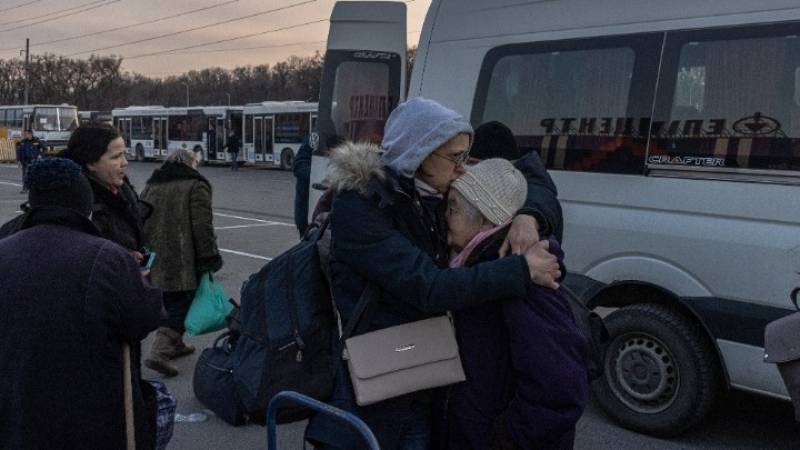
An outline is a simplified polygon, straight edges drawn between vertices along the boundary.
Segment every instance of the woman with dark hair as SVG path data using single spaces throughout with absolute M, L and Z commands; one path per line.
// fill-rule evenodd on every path
M 104 237 L 126 248 L 140 263 L 143 257 L 141 251 L 143 243 L 143 221 L 150 215 L 151 207 L 139 199 L 125 172 L 128 163 L 125 154 L 127 146 L 116 128 L 103 124 L 90 124 L 81 126 L 74 131 L 65 150 L 61 156 L 72 160 L 82 166 L 86 175 L 90 181 L 94 195 L 94 203 L 92 211 L 92 221 L 98 228 Z

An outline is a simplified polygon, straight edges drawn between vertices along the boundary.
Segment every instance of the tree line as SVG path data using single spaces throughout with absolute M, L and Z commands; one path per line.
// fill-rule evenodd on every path
M 268 100 L 297 100 L 318 101 L 323 59 L 318 52 L 312 56 L 292 56 L 271 66 L 267 64 L 226 69 L 216 67 L 189 71 L 180 75 L 158 78 L 121 70 L 122 58 L 111 56 L 93 56 L 88 59 L 73 59 L 51 54 L 32 55 L 29 64 L 30 83 L 29 104 L 72 104 L 83 110 L 105 110 L 133 105 L 185 106 L 187 86 L 190 105 L 237 105 Z M 23 59 L 0 60 L 0 105 L 24 103 L 25 72 Z
M 93 56 L 87 59 L 73 59 L 52 54 L 32 55 L 29 63 L 30 85 L 28 104 L 72 104 L 83 110 L 107 111 L 117 107 L 139 105 L 185 106 L 187 87 L 189 95 L 189 104 L 193 106 L 238 105 L 269 100 L 275 101 L 292 100 L 318 101 L 324 57 L 317 51 L 313 56 L 292 56 L 271 66 L 267 64 L 226 69 L 217 67 L 189 71 L 183 74 L 161 78 L 121 70 L 123 58 L 113 56 Z M 23 59 L 0 59 L 0 105 L 24 103 L 25 71 Z M 407 73 L 409 81 L 416 51 L 415 47 L 407 49 Z

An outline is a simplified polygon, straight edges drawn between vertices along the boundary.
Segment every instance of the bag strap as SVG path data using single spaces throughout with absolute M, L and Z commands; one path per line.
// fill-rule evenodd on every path
M 372 305 L 370 301 L 374 295 L 378 293 L 379 289 L 376 285 L 367 281 L 367 285 L 361 295 L 356 305 L 350 318 L 347 322 L 344 328 L 340 339 L 342 343 L 352 335 L 361 320 L 364 316 L 371 317 L 371 311 L 366 314 L 368 306 Z M 365 324 L 369 323 L 369 318 L 363 323 Z
M 136 450 L 134 417 L 133 404 L 133 391 L 131 369 L 132 368 L 130 347 L 128 343 L 123 343 L 123 383 L 125 415 L 126 437 L 126 450 Z

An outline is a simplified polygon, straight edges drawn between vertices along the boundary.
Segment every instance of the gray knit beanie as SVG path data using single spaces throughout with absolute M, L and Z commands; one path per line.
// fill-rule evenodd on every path
M 451 187 L 459 192 L 468 202 L 479 210 L 485 218 L 494 224 L 499 225 L 509 222 L 520 208 L 524 205 L 527 195 L 527 182 L 523 174 L 519 171 L 507 160 L 498 158 L 485 160 L 475 165 L 466 167 L 466 172 L 453 182 Z
M 420 165 L 431 153 L 451 139 L 462 133 L 469 134 L 471 143 L 473 134 L 472 126 L 458 113 L 432 100 L 420 97 L 414 97 L 399 105 L 390 115 L 386 122 L 382 144 L 384 152 L 382 157 L 383 163 L 401 176 L 412 179 Z

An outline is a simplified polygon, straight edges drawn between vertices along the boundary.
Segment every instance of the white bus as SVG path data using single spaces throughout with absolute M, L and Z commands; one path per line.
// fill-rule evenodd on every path
M 234 130 L 237 134 L 241 133 L 241 107 L 200 107 L 186 108 L 155 106 L 134 106 L 112 110 L 113 120 L 126 142 L 129 156 L 137 160 L 165 158 L 171 150 L 181 148 L 190 149 L 203 154 L 204 160 L 210 161 L 225 160 L 220 155 L 221 149 L 225 144 L 228 130 Z
M 60 105 L 36 105 L 0 106 L 0 140 L 6 141 L 7 145 L 22 139 L 24 130 L 30 129 L 35 137 L 41 141 L 50 154 L 57 152 L 65 148 L 73 130 L 78 127 L 78 112 L 76 107 L 64 104 Z
M 718 394 L 731 387 L 786 400 L 788 393 L 774 365 L 763 363 L 764 324 L 791 313 L 789 295 L 800 283 L 800 8 L 796 0 L 700 2 L 685 0 L 530 1 L 432 0 L 421 34 L 408 95 L 430 97 L 464 114 L 475 126 L 495 119 L 510 126 L 522 150 L 538 152 L 556 182 L 564 212 L 564 246 L 569 275 L 565 282 L 591 306 L 613 309 L 605 319 L 611 335 L 604 361 L 604 377 L 592 386 L 600 406 L 622 426 L 661 437 L 680 433 L 706 417 Z M 320 96 L 319 141 L 312 163 L 312 185 L 324 179 L 327 140 L 332 135 L 378 142 L 386 115 L 405 95 L 406 5 L 395 2 L 339 2 L 333 9 Z
M 258 165 L 278 166 L 286 170 L 291 169 L 294 159 L 304 139 L 308 138 L 312 130 L 316 128 L 317 103 L 298 101 L 291 101 L 279 102 L 268 101 L 263 103 L 249 104 L 244 107 L 244 136 L 243 149 L 246 161 Z

